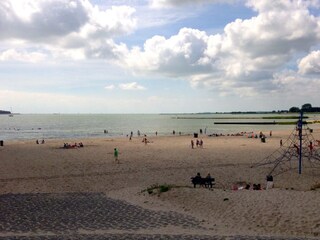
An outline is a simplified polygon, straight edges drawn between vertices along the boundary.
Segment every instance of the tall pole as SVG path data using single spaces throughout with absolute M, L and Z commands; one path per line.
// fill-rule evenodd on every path
M 301 109 L 299 121 L 298 123 L 299 137 L 299 144 L 300 142 L 299 147 L 299 174 L 303 173 L 302 172 L 302 136 L 303 120 L 303 112 Z

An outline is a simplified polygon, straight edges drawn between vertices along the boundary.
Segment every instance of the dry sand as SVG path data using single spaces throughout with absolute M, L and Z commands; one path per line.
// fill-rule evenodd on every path
M 216 137 L 200 136 L 204 142 L 204 147 L 191 149 L 190 144 L 191 136 L 178 136 L 164 137 L 148 136 L 149 143 L 145 145 L 140 138 L 135 137 L 130 141 L 126 138 L 104 139 L 82 139 L 85 148 L 69 149 L 62 149 L 64 141 L 71 143 L 76 140 L 47 140 L 45 144 L 37 144 L 33 141 L 6 142 L 0 149 L 0 194 L 13 193 L 55 193 L 78 192 L 102 192 L 112 198 L 120 199 L 147 209 L 169 211 L 173 211 L 195 217 L 204 224 L 206 234 L 231 235 L 247 235 L 320 237 L 320 190 L 310 190 L 313 185 L 320 183 L 320 169 L 309 171 L 304 169 L 301 176 L 295 170 L 275 177 L 275 189 L 257 191 L 249 190 L 232 191 L 232 185 L 237 182 L 260 183 L 265 187 L 265 178 L 269 168 L 250 168 L 251 164 L 260 161 L 278 148 L 280 139 L 286 139 L 291 131 L 277 131 L 263 143 L 258 139 L 253 139 L 241 136 L 228 136 Z M 216 180 L 215 189 L 198 188 L 194 189 L 189 179 L 199 171 L 204 177 L 209 171 Z M 156 185 L 171 184 L 177 186 L 166 192 L 159 194 L 148 194 L 144 189 Z M 115 163 L 113 153 L 115 146 L 119 149 L 120 164 Z M 320 139 L 320 128 L 315 127 L 313 135 L 316 139 Z M 183 230 L 169 228 L 161 231 L 184 233 Z M 191 234 L 185 229 L 185 234 Z

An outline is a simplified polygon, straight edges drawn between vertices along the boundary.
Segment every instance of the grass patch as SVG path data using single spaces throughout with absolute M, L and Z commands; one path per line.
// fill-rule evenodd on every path
M 148 192 L 150 194 L 161 194 L 161 193 L 169 191 L 173 186 L 168 184 L 164 184 L 160 185 L 159 184 L 156 184 L 152 185 L 146 189 L 142 190 L 142 194 L 144 192 Z
M 162 193 L 167 192 L 173 188 L 178 188 L 187 187 L 185 186 L 180 186 L 167 184 L 163 184 L 159 185 L 160 184 L 156 184 L 152 185 L 146 189 L 142 190 L 141 193 L 148 192 L 148 194 L 156 194 L 160 195 Z

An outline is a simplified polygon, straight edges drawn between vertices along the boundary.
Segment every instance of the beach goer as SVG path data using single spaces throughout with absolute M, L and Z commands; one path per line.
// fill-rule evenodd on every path
M 257 189 L 255 190 L 262 190 L 260 182 L 258 185 L 257 183 Z
M 203 140 L 201 139 L 199 143 L 199 145 L 202 149 L 203 147 Z
M 211 173 L 208 173 L 205 180 L 205 186 L 208 187 L 210 186 L 211 189 L 213 185 L 212 183 L 213 179 L 210 174 Z
M 313 143 L 314 142 L 310 141 L 309 148 L 312 155 L 313 147 Z
M 253 184 L 253 190 L 261 190 L 261 184 Z
M 272 135 L 272 131 L 270 131 L 270 138 Z
M 191 178 L 192 180 L 192 184 L 193 182 L 194 188 L 195 188 L 198 183 L 201 187 L 202 186 L 204 185 L 204 182 L 199 172 L 198 172 L 196 176 Z
M 196 145 L 198 148 L 200 143 L 198 139 L 196 141 Z
M 262 138 L 263 134 L 260 130 L 259 137 L 260 138 Z
M 45 142 L 44 138 L 41 143 L 44 144 Z
M 115 162 L 118 163 L 119 163 L 118 155 L 119 153 L 117 148 L 114 148 L 114 154 Z
M 200 173 L 198 172 L 196 176 L 194 177 L 195 181 L 201 181 L 202 178 Z
M 297 144 L 294 144 L 294 146 L 296 149 L 297 154 L 299 155 L 299 148 Z
M 131 141 L 133 136 L 133 132 L 131 130 L 129 140 Z
M 280 147 L 284 146 L 283 145 L 283 142 L 281 138 L 280 140 Z
M 272 175 L 268 175 L 266 178 L 267 183 L 266 186 L 266 190 L 273 188 L 274 183 L 273 182 L 273 176 Z
M 39 144 L 38 138 L 36 141 L 36 144 Z
M 193 150 L 194 146 L 194 142 L 192 138 L 191 143 L 191 147 Z

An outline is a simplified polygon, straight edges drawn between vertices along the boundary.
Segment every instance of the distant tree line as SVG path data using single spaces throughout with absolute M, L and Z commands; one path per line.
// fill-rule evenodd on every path
M 307 104 L 303 104 L 301 108 L 301 109 L 298 107 L 291 107 L 289 110 L 289 112 L 300 112 L 302 110 L 304 112 L 320 112 L 320 107 L 311 107 L 313 106 L 309 103 L 305 103 Z
M 0 110 L 0 114 L 11 114 L 11 112 L 9 111 Z

